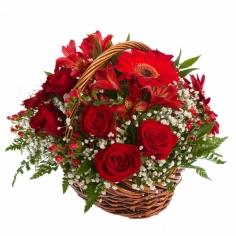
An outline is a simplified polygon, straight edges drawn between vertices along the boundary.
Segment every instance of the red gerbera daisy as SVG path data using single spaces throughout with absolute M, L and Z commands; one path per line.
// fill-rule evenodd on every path
M 175 81 L 177 82 L 179 79 L 179 75 L 177 70 L 174 66 L 173 62 L 170 60 L 173 56 L 162 53 L 156 50 L 151 50 L 148 52 L 144 52 L 136 49 L 132 49 L 131 52 L 123 52 L 117 59 L 115 67 L 117 70 L 123 73 L 120 79 L 131 79 L 136 78 L 141 86 L 150 85 L 166 85 L 171 84 Z

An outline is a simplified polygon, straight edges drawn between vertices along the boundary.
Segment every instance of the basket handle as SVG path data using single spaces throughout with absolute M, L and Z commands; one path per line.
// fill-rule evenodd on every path
M 89 66 L 84 72 L 75 86 L 74 89 L 79 89 L 83 91 L 85 88 L 87 84 L 92 77 L 100 66 L 114 55 L 127 49 L 135 48 L 146 52 L 150 50 L 150 48 L 146 45 L 140 42 L 132 41 L 126 41 L 128 42 L 124 42 L 113 45 L 97 57 Z M 65 134 L 67 139 L 71 139 L 71 138 L 73 134 L 73 128 L 67 125 L 66 128 Z M 78 102 L 76 102 L 73 107 L 71 113 L 70 117 L 71 122 L 73 122 L 76 112 L 78 106 Z

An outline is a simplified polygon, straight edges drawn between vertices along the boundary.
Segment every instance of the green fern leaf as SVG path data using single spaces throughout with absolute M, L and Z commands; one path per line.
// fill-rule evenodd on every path
M 84 213 L 88 211 L 92 206 L 98 198 L 100 194 L 103 189 L 103 185 L 101 182 L 100 184 L 94 183 L 90 182 L 92 183 L 89 183 L 87 189 L 85 191 L 86 196 L 87 194 L 86 200 L 86 204 L 84 209 Z
M 52 170 L 53 170 L 51 166 L 43 165 L 43 164 L 39 166 L 37 170 L 30 179 L 35 179 L 40 177 L 46 174 L 50 174 Z
M 28 170 L 30 170 L 29 161 L 27 161 L 23 160 L 21 163 L 20 167 L 18 168 L 15 175 L 14 176 L 12 184 L 12 186 L 13 188 L 16 181 L 16 179 L 19 173 L 23 174 L 24 173 L 23 170 L 26 166 L 27 171 Z
M 191 168 L 195 169 L 197 174 L 204 178 L 211 180 L 208 176 L 206 172 L 203 168 L 196 166 L 190 165 L 189 168 Z
M 63 194 L 66 192 L 69 186 L 69 184 L 68 179 L 64 177 L 62 183 Z

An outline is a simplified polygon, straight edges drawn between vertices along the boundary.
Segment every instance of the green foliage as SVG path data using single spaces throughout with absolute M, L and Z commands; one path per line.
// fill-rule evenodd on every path
M 84 191 L 87 196 L 86 199 L 86 204 L 84 209 L 84 213 L 88 211 L 92 206 L 98 198 L 101 192 L 104 188 L 104 187 L 103 183 L 98 183 L 100 184 L 96 183 L 90 182 L 87 187 L 88 188 L 84 190 L 86 191 Z
M 211 131 L 215 124 L 215 122 L 210 122 L 210 123 L 202 125 L 199 129 L 196 135 L 196 139 L 198 139 L 204 135 Z
M 50 72 L 44 71 L 44 73 L 48 76 L 53 74 Z
M 166 189 L 172 192 L 173 192 L 175 188 L 173 183 L 171 182 L 166 185 Z
M 199 174 L 201 177 L 211 180 L 208 176 L 206 172 L 203 168 L 197 166 L 189 165 L 188 168 L 190 168 L 195 169 L 197 174 Z
M 96 47 L 93 48 L 93 56 L 95 60 L 102 52 L 102 49 L 98 41 L 97 42 L 96 34 L 95 32 L 94 39 L 93 40 L 96 46 Z
M 18 168 L 15 175 L 14 176 L 13 183 L 12 181 L 12 186 L 13 188 L 17 177 L 19 173 L 23 174 L 25 172 L 23 170 L 25 167 L 28 172 L 31 168 L 30 167 L 29 161 L 27 161 L 23 160 L 21 163 L 20 167 Z
M 213 153 L 215 156 L 215 149 L 216 149 L 228 138 L 226 137 L 222 138 L 216 137 L 212 137 L 212 139 L 210 140 L 205 141 L 203 140 L 197 140 L 192 142 L 193 146 L 192 154 L 197 157 L 207 156 L 211 153 Z
M 179 66 L 179 63 L 182 52 L 180 48 L 180 52 L 178 56 L 174 62 L 174 66 L 177 67 Z
M 58 167 L 58 166 L 53 165 L 55 164 L 50 165 L 49 163 L 44 163 L 46 164 L 41 164 L 37 167 L 36 171 L 30 179 L 35 179 L 40 177 L 46 174 L 50 174 L 52 170 L 56 171 Z
M 110 104 L 110 102 L 109 101 L 105 101 L 101 100 L 100 101 L 98 100 L 94 102 L 93 101 L 93 105 L 98 106 L 102 104 Z
M 206 156 L 201 158 L 202 159 L 208 160 L 213 162 L 217 164 L 223 164 L 227 162 L 225 161 L 223 161 L 219 158 L 223 156 L 217 153 L 213 152 L 212 153 Z
M 85 160 L 85 161 L 81 163 L 81 164 L 76 172 L 77 175 L 87 172 L 91 167 L 91 163 L 89 161 Z
M 199 68 L 190 68 L 189 67 L 191 66 L 199 59 L 200 55 L 199 56 L 188 59 L 181 63 L 180 64 L 180 59 L 182 52 L 180 48 L 180 52 L 178 56 L 174 62 L 174 66 L 179 70 L 180 77 L 182 78 L 189 74 L 191 72 L 198 69 Z M 185 68 L 189 68 L 187 69 Z
M 179 73 L 181 78 L 185 77 L 187 75 L 191 72 L 198 69 L 199 68 L 190 68 L 192 69 L 181 70 Z
M 199 56 L 189 59 L 185 61 L 180 64 L 179 69 L 187 68 L 191 66 L 199 59 L 200 55 Z
M 127 132 L 128 138 L 131 144 L 136 144 L 137 134 L 137 127 L 136 127 L 132 124 L 130 124 L 127 129 Z
M 130 41 L 130 33 L 128 33 L 128 35 L 126 39 L 126 41 Z
M 63 177 L 62 180 L 62 184 L 63 194 L 66 192 L 69 186 L 69 183 L 67 178 L 65 177 Z
M 13 143 L 6 148 L 5 151 L 9 151 L 9 150 L 13 151 L 18 150 L 22 150 L 27 144 L 27 143 L 24 139 L 20 138 L 16 139 L 14 139 Z

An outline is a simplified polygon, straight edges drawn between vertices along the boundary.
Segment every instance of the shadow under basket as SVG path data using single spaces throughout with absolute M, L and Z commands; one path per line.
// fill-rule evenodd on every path
M 102 202 L 95 201 L 95 205 L 98 207 L 110 213 L 126 217 L 133 219 L 147 218 L 158 214 L 168 206 L 172 198 L 174 193 L 166 189 L 161 185 L 155 185 L 156 190 L 150 190 L 149 187 L 144 187 L 144 189 L 140 191 L 134 190 L 132 187 L 133 182 L 127 181 L 122 181 L 116 185 L 118 190 L 106 189 L 106 195 L 100 195 Z M 170 178 L 170 181 L 174 183 L 175 187 L 179 184 L 182 179 L 181 175 L 182 169 L 177 169 L 172 173 L 174 177 Z M 78 184 L 74 183 L 71 187 L 75 190 L 80 197 L 84 199 L 87 197 L 83 192 L 83 190 Z

